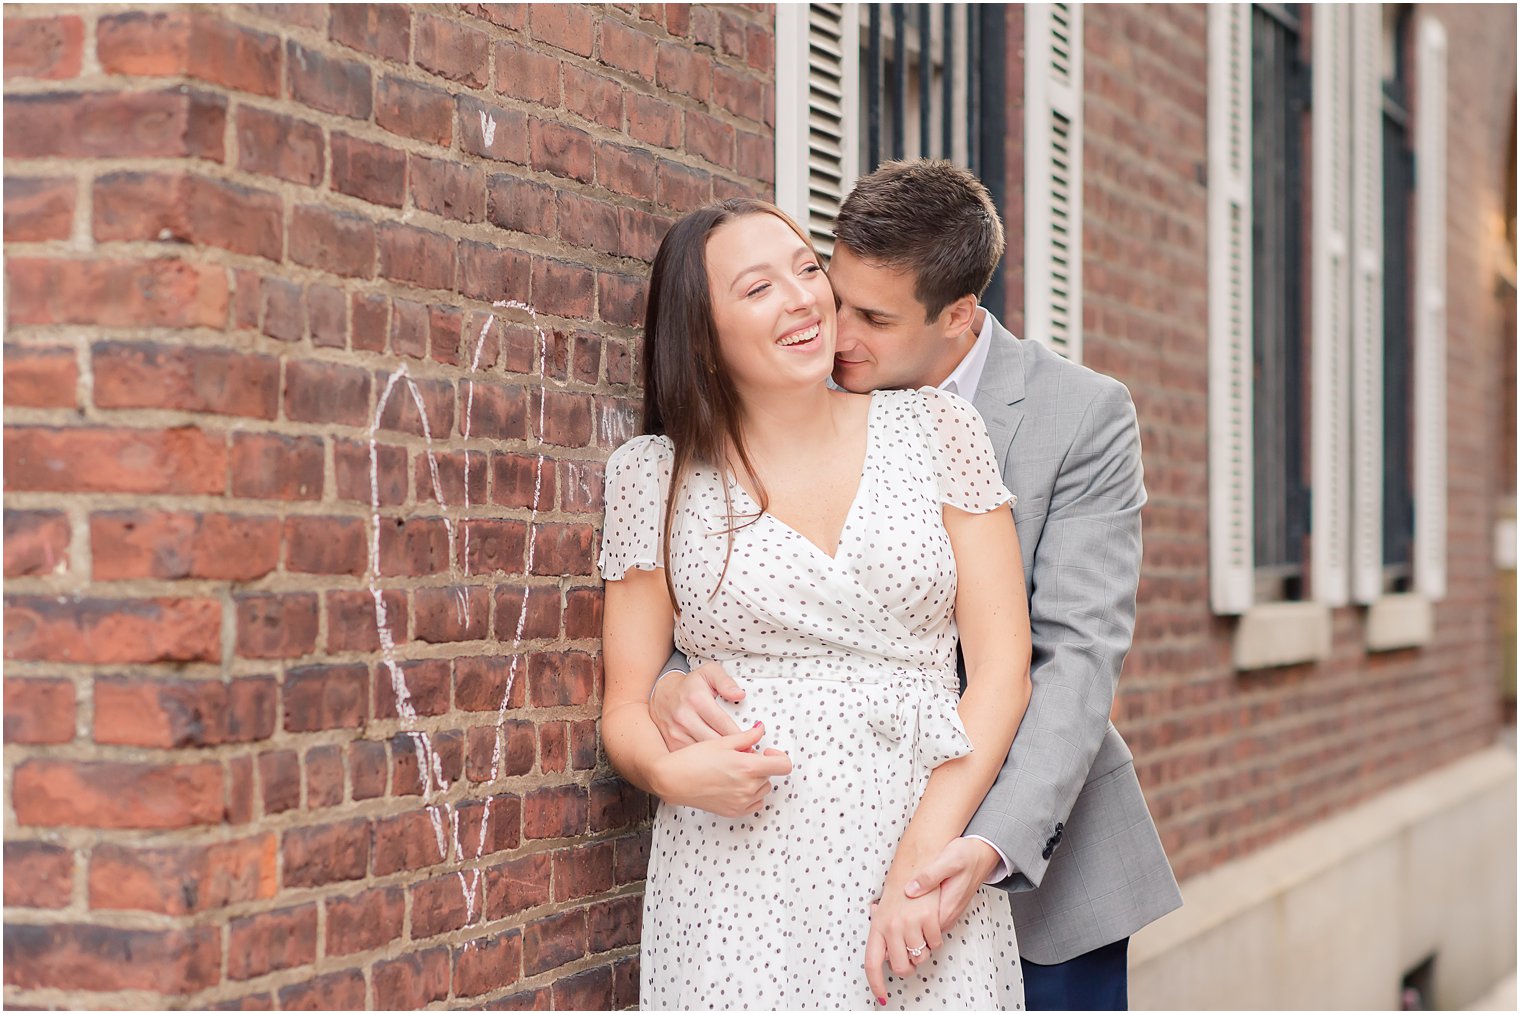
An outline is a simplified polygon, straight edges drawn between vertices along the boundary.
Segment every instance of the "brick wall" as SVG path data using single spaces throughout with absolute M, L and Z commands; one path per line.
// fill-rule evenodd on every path
M 1335 610 L 1333 657 L 1322 663 L 1239 674 L 1229 663 L 1235 620 L 1213 616 L 1208 599 L 1206 112 L 1207 12 L 1203 6 L 1089 6 L 1085 11 L 1084 286 L 1085 362 L 1128 383 L 1137 405 L 1150 501 L 1145 514 L 1145 552 L 1136 635 L 1115 708 L 1177 874 L 1185 878 L 1250 851 L 1491 742 L 1496 725 L 1496 644 L 1491 539 L 1496 484 L 1492 463 L 1501 439 L 1498 377 L 1505 335 L 1494 285 L 1500 249 L 1490 226 L 1501 207 L 1511 93 L 1492 85 L 1514 79 L 1514 13 L 1476 7 L 1421 8 L 1444 21 L 1449 34 L 1448 343 L 1449 594 L 1435 609 L 1435 640 L 1423 649 L 1366 654 L 1364 608 Z
M 598 747 L 600 595 L 593 569 L 604 457 L 636 428 L 633 368 L 648 260 L 672 216 L 713 198 L 772 189 L 772 18 L 767 5 L 471 5 L 15 8 L 5 19 L 5 1003 L 13 1006 L 624 1006 L 636 1000 L 636 938 L 649 802 L 615 781 Z

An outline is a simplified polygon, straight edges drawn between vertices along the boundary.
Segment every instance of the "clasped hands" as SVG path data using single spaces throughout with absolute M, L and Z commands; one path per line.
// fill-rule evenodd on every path
M 650 702 L 650 714 L 668 749 L 663 780 L 672 790 L 661 798 L 731 817 L 759 812 L 772 787 L 771 779 L 791 773 L 791 760 L 780 750 L 753 751 L 765 733 L 761 722 L 742 731 L 717 699 L 738 703 L 746 693 L 717 663 L 707 663 L 686 674 L 670 674 L 659 681 Z M 872 923 L 864 962 L 873 997 L 886 1004 L 885 963 L 899 978 L 908 976 L 942 944 L 942 932 L 957 921 L 1000 859 L 985 841 L 960 837 L 951 840 L 937 856 L 921 866 L 905 884 L 889 876 L 880 899 L 872 904 Z

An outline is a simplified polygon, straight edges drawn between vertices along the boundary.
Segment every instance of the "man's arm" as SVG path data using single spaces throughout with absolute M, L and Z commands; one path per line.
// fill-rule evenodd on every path
M 1032 699 L 1003 769 L 965 832 L 992 841 L 1013 867 L 1010 878 L 999 885 L 1010 890 L 1030 890 L 1040 885 L 1053 853 L 1051 842 L 1070 813 L 1106 733 L 1121 667 L 1132 641 L 1142 551 L 1140 510 L 1145 501 L 1137 419 L 1128 391 L 1114 381 L 1090 405 L 1058 474 L 1032 567 L 1030 612 L 1033 641 Z

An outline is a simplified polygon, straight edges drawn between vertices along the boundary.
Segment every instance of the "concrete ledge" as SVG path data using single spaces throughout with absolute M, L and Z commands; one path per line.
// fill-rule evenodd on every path
M 1133 1009 L 1399 1009 L 1401 976 L 1433 954 L 1433 1008 L 1461 1010 L 1513 969 L 1516 939 L 1516 759 L 1507 747 L 1494 747 L 1470 756 L 1244 858 L 1183 883 L 1184 907 L 1137 933 L 1130 947 L 1130 998 Z
M 1253 606 L 1241 617 L 1235 632 L 1233 651 L 1233 665 L 1238 670 L 1251 670 L 1316 661 L 1328 658 L 1331 652 L 1331 610 L 1329 606 L 1314 602 L 1279 602 Z
M 1369 607 L 1366 622 L 1366 646 L 1368 651 L 1382 651 L 1424 646 L 1432 640 L 1434 627 L 1432 603 L 1422 595 L 1410 593 L 1382 596 Z

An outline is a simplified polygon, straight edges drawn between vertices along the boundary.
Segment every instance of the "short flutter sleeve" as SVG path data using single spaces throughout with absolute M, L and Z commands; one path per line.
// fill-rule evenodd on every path
M 917 410 L 922 426 L 936 453 L 936 471 L 941 502 L 970 513 L 986 513 L 998 507 L 1015 503 L 1017 498 L 1003 483 L 993 446 L 982 417 L 970 403 L 956 394 L 934 388 L 919 389 Z
M 607 462 L 605 484 L 605 516 L 599 565 L 604 580 L 621 580 L 630 569 L 651 570 L 663 566 L 662 544 L 664 515 L 673 466 L 673 446 L 666 436 L 643 435 L 626 442 L 613 453 Z

